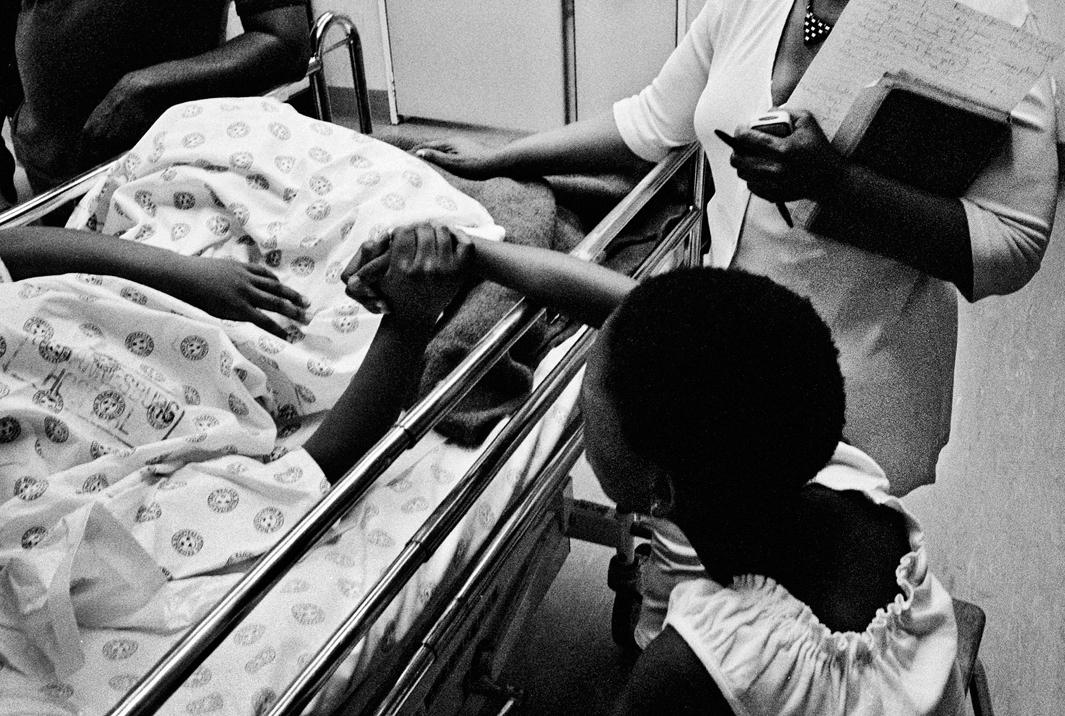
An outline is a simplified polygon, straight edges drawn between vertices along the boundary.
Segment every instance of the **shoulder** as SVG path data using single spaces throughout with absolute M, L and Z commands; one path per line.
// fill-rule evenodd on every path
M 804 488 L 784 527 L 787 545 L 781 580 L 793 595 L 808 605 L 824 624 L 835 631 L 863 631 L 874 617 L 877 609 L 884 607 L 898 594 L 895 572 L 902 557 L 910 551 L 909 534 L 905 517 L 898 511 L 875 503 L 862 493 L 854 490 L 837 491 L 815 484 Z
M 648 646 L 637 661 L 621 699 L 615 711 L 616 715 L 667 714 L 732 714 L 732 710 L 709 673 L 689 646 L 673 627 L 668 626 Z

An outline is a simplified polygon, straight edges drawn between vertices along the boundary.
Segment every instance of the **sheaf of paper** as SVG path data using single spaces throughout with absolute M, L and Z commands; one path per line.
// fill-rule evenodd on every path
M 881 80 L 885 73 L 905 72 L 951 93 L 1005 113 L 1013 109 L 1055 61 L 1065 53 L 1065 46 L 1043 39 L 1023 29 L 952 0 L 851 0 L 827 40 L 786 103 L 786 108 L 810 110 L 828 137 L 832 140 L 861 91 Z M 798 202 L 793 210 L 797 220 L 805 224 L 814 206 L 812 202 Z
M 1014 108 L 1054 61 L 1065 52 L 1065 47 L 951 0 L 851 0 L 826 42 L 795 89 L 786 107 L 811 110 L 828 137 L 832 138 L 856 97 L 864 87 L 876 83 L 885 73 L 902 71 L 985 106 L 1008 112 Z

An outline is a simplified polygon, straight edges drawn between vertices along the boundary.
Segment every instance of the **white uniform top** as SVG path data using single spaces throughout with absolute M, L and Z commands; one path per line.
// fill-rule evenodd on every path
M 771 578 L 745 574 L 725 588 L 706 578 L 683 582 L 672 591 L 666 623 L 672 625 L 704 665 L 738 716 L 749 714 L 956 714 L 962 699 L 955 672 L 957 630 L 950 596 L 930 571 L 920 526 L 895 498 L 887 494 L 888 483 L 881 469 L 867 455 L 848 445 L 840 444 L 831 462 L 812 482 L 837 490 L 858 490 L 875 503 L 897 510 L 906 518 L 910 548 L 894 571 L 900 592 L 891 603 L 880 609 L 863 632 L 832 632 L 806 606 Z
M 670 148 L 700 140 L 712 170 L 716 191 L 708 206 L 712 266 L 733 266 L 765 275 L 809 298 L 833 331 L 847 383 L 847 439 L 873 456 L 886 470 L 896 495 L 933 481 L 937 457 L 949 434 L 956 333 L 956 298 L 951 286 L 903 264 L 796 228 L 789 230 L 772 204 L 752 195 L 729 164 L 730 149 L 712 134 L 715 128 L 730 132 L 772 105 L 770 80 L 778 42 L 793 0 L 710 0 L 653 83 L 637 95 L 616 103 L 613 114 L 621 135 L 633 152 L 651 161 L 661 158 Z M 979 176 L 963 198 L 972 243 L 975 298 L 1017 290 L 1037 271 L 1049 238 L 1056 197 L 1055 121 L 1050 80 L 1041 81 L 1014 111 L 1011 143 Z M 1021 26 L 1030 13 L 1023 0 L 966 0 L 972 6 Z

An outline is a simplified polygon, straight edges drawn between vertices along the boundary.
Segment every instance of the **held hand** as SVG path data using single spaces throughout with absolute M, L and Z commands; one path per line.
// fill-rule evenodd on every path
M 449 304 L 465 279 L 464 270 L 470 256 L 471 244 L 445 227 L 422 224 L 393 230 L 391 239 L 374 242 L 364 246 L 342 274 L 349 295 L 375 313 L 386 309 L 397 322 L 429 327 Z
M 250 322 L 281 338 L 286 337 L 286 331 L 263 312 L 268 311 L 282 315 L 301 323 L 307 323 L 306 312 L 309 302 L 296 291 L 282 284 L 272 272 L 261 266 L 246 264 L 234 260 L 199 257 L 187 257 L 179 276 L 181 298 L 219 318 Z
M 776 137 L 764 132 L 741 128 L 733 138 L 722 132 L 715 133 L 734 150 L 729 163 L 737 170 L 738 177 L 747 182 L 752 193 L 769 201 L 777 202 L 801 199 L 820 199 L 831 191 L 846 161 L 831 145 L 812 115 L 805 111 L 797 111 L 793 113 L 794 131 L 786 137 Z
M 462 138 L 441 139 L 422 143 L 414 147 L 412 151 L 419 157 L 459 176 L 472 179 L 484 179 L 499 175 L 499 170 L 496 166 L 489 148 L 474 141 Z
M 92 112 L 82 129 L 80 150 L 83 163 L 90 165 L 111 159 L 132 146 L 158 116 L 149 98 L 150 85 L 142 75 L 132 72 L 125 75 L 109 92 Z

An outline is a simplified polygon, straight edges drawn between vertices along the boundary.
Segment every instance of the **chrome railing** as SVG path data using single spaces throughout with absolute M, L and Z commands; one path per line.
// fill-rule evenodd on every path
M 454 407 L 545 311 L 524 300 L 518 302 L 475 347 L 465 359 L 422 400 L 404 415 L 333 487 L 271 550 L 264 554 L 214 608 L 157 662 L 111 712 L 114 716 L 153 713 L 180 685 L 305 552 L 364 495 L 395 458 L 426 434 L 447 411 Z M 674 151 L 651 170 L 637 185 L 586 237 L 570 254 L 586 260 L 597 258 L 647 203 L 666 184 L 700 151 L 694 145 Z M 320 672 L 307 679 L 297 677 L 302 687 L 320 678 Z M 352 630 L 365 630 L 365 623 L 348 624 Z M 292 695 L 293 703 L 303 701 L 304 695 Z M 362 609 L 364 616 L 374 610 Z
M 313 51 L 304 78 L 272 89 L 265 96 L 286 100 L 310 86 L 318 118 L 324 121 L 332 121 L 333 112 L 324 70 L 324 59 L 327 54 L 342 46 L 347 46 L 353 81 L 354 105 L 361 133 L 370 134 L 372 129 L 361 42 L 355 25 L 348 17 L 325 11 L 315 22 L 310 32 L 310 40 Z M 59 187 L 46 191 L 0 213 L 0 229 L 24 225 L 41 218 L 70 201 L 84 195 L 114 165 L 114 160 L 110 160 L 69 180 Z M 326 36 L 335 27 L 345 33 L 342 39 L 330 46 L 325 46 Z

